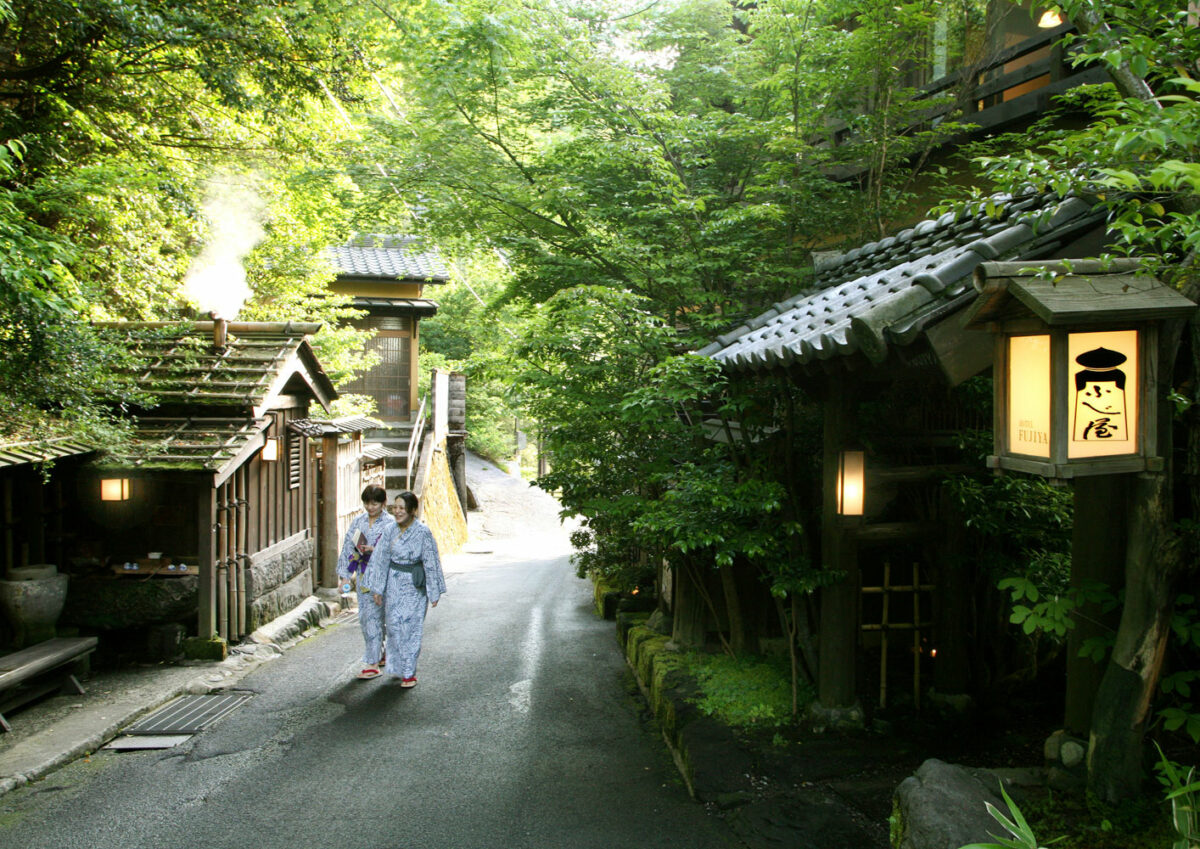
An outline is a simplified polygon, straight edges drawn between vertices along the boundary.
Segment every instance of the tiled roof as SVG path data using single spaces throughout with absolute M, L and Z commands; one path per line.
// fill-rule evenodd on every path
M 131 348 L 146 364 L 137 376 L 139 383 L 156 398 L 160 406 L 253 408 L 283 390 L 283 384 L 301 367 L 311 381 L 316 395 L 326 401 L 337 395 L 317 360 L 306 337 L 318 331 L 321 325 L 312 323 L 230 322 L 223 348 L 215 347 L 212 321 L 195 322 L 145 322 L 113 323 L 105 326 L 126 330 Z
M 344 245 L 330 248 L 331 260 L 340 277 L 388 280 L 416 280 L 434 283 L 446 283 L 451 275 L 436 249 L 424 248 L 416 240 L 402 240 L 398 243 L 385 242 L 381 245 Z
M 59 437 L 19 442 L 0 443 L 0 467 L 39 463 L 63 457 L 88 453 L 97 450 L 97 446 L 69 437 Z
M 310 418 L 294 420 L 288 424 L 288 428 L 309 437 L 318 437 L 328 435 L 348 433 L 357 433 L 367 430 L 382 428 L 386 425 L 381 421 L 367 416 L 347 416 L 331 420 Z
M 253 440 L 256 448 L 261 441 L 260 436 L 271 423 L 270 417 L 198 417 L 141 417 L 136 420 L 133 434 L 128 446 L 116 454 L 110 454 L 97 463 L 102 467 L 129 468 L 177 468 L 218 472 L 245 452 Z
M 368 460 L 377 460 L 402 457 L 404 453 L 377 443 L 364 443 L 361 458 Z
M 951 213 L 924 221 L 894 236 L 855 249 L 817 267 L 816 286 L 785 301 L 731 331 L 699 351 L 736 371 L 765 370 L 862 353 L 872 363 L 883 363 L 891 346 L 911 344 L 931 324 L 966 305 L 975 297 L 971 273 L 984 260 L 1039 259 L 1055 252 L 1068 240 L 1103 221 L 1103 213 L 1081 199 L 1040 196 L 993 198 L 973 213 Z

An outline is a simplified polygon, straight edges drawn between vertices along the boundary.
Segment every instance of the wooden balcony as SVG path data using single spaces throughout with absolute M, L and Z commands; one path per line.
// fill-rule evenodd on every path
M 919 127 L 935 126 L 953 113 L 953 119 L 973 126 L 970 130 L 947 139 L 942 144 L 951 144 L 979 134 L 1017 128 L 1053 107 L 1053 98 L 1077 86 L 1105 82 L 1110 79 L 1102 67 L 1076 67 L 1071 64 L 1069 52 L 1057 43 L 1063 35 L 1074 31 L 1072 24 L 1065 24 L 1034 36 L 993 55 L 987 59 L 927 83 L 918 89 L 917 100 L 939 100 L 922 114 Z M 843 123 L 832 127 L 830 137 L 833 148 L 840 146 L 853 139 L 853 128 Z M 851 170 L 843 172 L 846 177 L 852 176 Z

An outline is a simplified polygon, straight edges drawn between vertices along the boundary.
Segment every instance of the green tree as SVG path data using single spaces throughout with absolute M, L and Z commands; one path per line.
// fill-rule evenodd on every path
M 6 144 L 0 170 L 0 228 L 5 233 L 6 259 L 0 263 L 0 296 L 7 307 L 0 322 L 0 388 L 15 416 L 0 422 L 0 431 L 18 435 L 34 419 L 50 417 L 57 429 L 91 429 L 126 392 L 111 378 L 120 343 L 106 343 L 87 323 L 94 319 L 176 317 L 188 313 L 181 282 L 208 235 L 202 208 L 206 187 L 219 170 L 264 174 L 271 217 L 264 255 L 250 275 L 264 309 L 278 317 L 335 318 L 339 307 L 316 296 L 320 249 L 339 225 L 329 206 L 309 205 L 321 156 L 334 152 L 333 138 L 317 138 L 335 112 L 326 92 L 352 99 L 366 71 L 351 44 L 370 32 L 371 15 L 358 14 L 358 4 L 334 2 L 165 2 L 98 0 L 3 1 L 0 6 L 0 137 Z M 344 338 L 329 343 L 335 377 L 354 367 L 351 357 L 338 355 L 362 341 Z M 295 255 L 285 262 L 283 241 L 290 239 Z

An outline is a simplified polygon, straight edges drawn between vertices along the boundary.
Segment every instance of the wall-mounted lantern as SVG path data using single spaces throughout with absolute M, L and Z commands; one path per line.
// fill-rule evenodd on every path
M 1189 317 L 1197 305 L 1156 279 L 1138 271 L 1137 260 L 1121 260 L 1105 265 L 1092 261 L 1045 263 L 983 263 L 976 271 L 977 299 L 968 312 L 966 327 L 994 332 L 995 455 L 988 458 L 988 466 L 1063 479 L 1092 475 L 1161 470 L 1163 461 L 1156 453 L 1157 396 L 1156 389 L 1158 328 L 1162 321 Z
M 1063 17 L 1057 9 L 1051 8 L 1043 12 L 1038 21 L 1037 26 L 1043 29 L 1051 29 L 1062 25 L 1064 21 Z
M 106 502 L 117 502 L 130 500 L 130 480 L 127 478 L 102 478 L 100 481 L 100 500 Z
M 268 437 L 265 441 L 260 456 L 263 461 L 272 462 L 279 460 L 279 437 Z
M 837 483 L 837 513 L 842 516 L 863 516 L 865 485 L 865 452 L 858 450 L 844 450 L 839 453 Z

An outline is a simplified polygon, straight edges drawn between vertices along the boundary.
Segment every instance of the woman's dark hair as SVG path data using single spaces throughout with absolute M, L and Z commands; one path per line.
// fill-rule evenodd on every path
M 415 514 L 418 508 L 419 500 L 415 493 L 407 490 L 399 493 L 396 497 L 397 500 L 403 500 L 405 504 L 407 512 L 411 514 Z
M 364 502 L 387 503 L 387 498 L 386 489 L 377 485 L 368 485 L 362 492 L 361 500 Z

